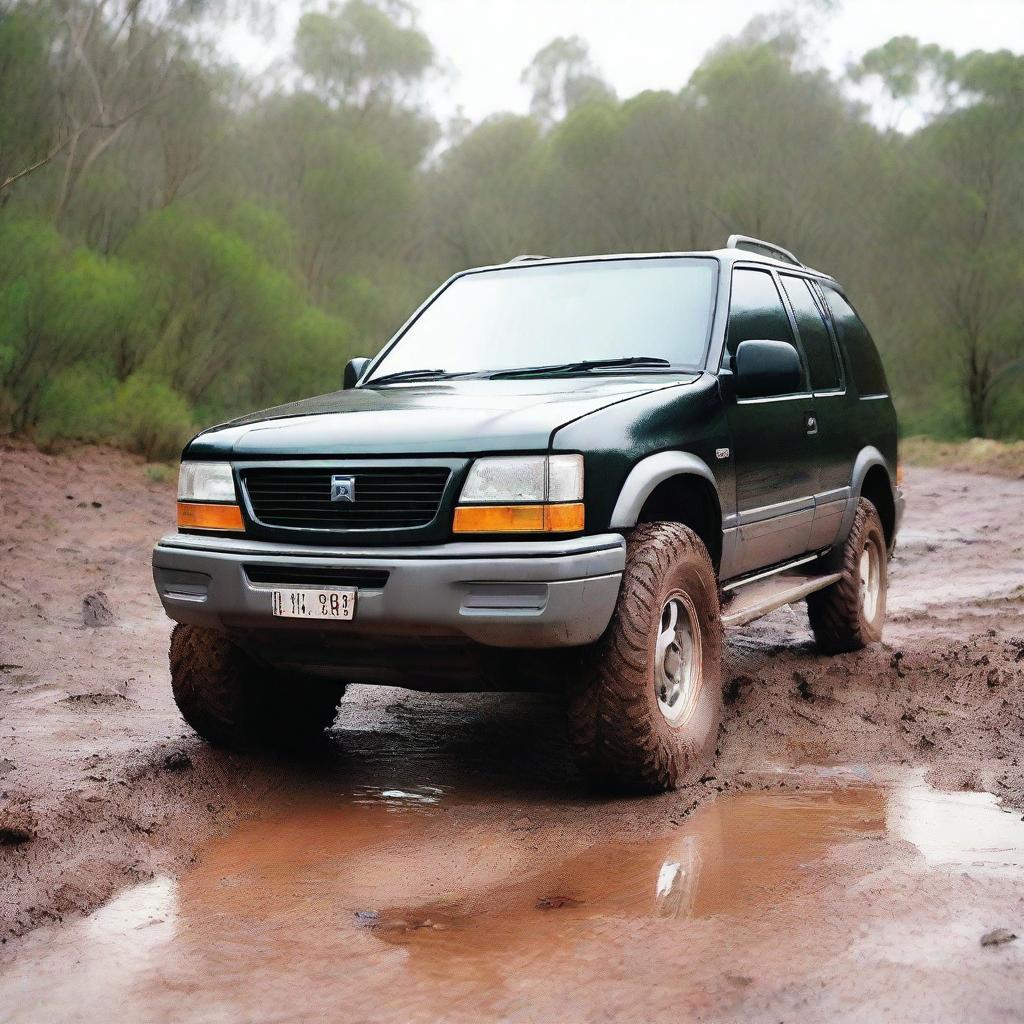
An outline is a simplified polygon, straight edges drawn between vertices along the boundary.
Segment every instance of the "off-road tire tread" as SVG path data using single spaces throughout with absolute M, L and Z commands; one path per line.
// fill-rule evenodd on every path
M 609 626 L 598 642 L 584 653 L 580 672 L 569 688 L 569 738 L 578 763 L 586 776 L 602 788 L 635 792 L 655 792 L 670 789 L 691 778 L 703 765 L 689 764 L 678 749 L 665 742 L 664 731 L 657 728 L 653 716 L 659 715 L 646 665 L 653 605 L 659 601 L 660 582 L 674 562 L 681 559 L 694 562 L 706 582 L 706 598 L 714 603 L 702 626 L 702 643 L 715 667 L 720 663 L 722 635 L 716 575 L 706 547 L 692 530 L 675 523 L 660 522 L 638 526 L 628 538 L 626 563 L 618 602 Z M 716 670 L 709 679 L 705 673 L 705 684 L 721 692 L 720 676 Z
M 841 578 L 833 584 L 808 596 L 806 600 L 810 625 L 818 648 L 824 653 L 833 654 L 850 652 L 861 649 L 881 638 L 881 627 L 876 628 L 864 618 L 861 610 L 859 564 L 864 545 L 869 535 L 876 533 L 882 549 L 881 571 L 883 575 L 881 584 L 883 601 L 887 582 L 887 572 L 884 530 L 876 508 L 868 499 L 860 498 L 850 532 L 842 551 Z
M 297 678 L 278 672 L 248 656 L 221 632 L 177 623 L 171 633 L 169 656 L 173 698 L 186 721 L 200 736 L 217 746 L 239 751 L 263 747 L 290 751 L 311 750 L 326 742 L 325 730 L 331 725 L 345 687 L 337 682 Z

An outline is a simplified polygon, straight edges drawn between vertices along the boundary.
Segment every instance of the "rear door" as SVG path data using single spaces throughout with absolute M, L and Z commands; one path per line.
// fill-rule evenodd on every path
M 855 445 L 849 427 L 850 419 L 841 364 L 821 295 L 812 282 L 803 277 L 782 273 L 780 277 L 783 289 L 790 303 L 807 366 L 813 398 L 818 476 L 815 497 L 815 511 L 810 540 L 812 550 L 830 546 L 838 533 L 850 494 L 849 486 Z
M 816 442 L 813 403 L 804 362 L 804 384 L 800 391 L 791 395 L 737 398 L 734 392 L 726 398 L 736 479 L 736 526 L 739 540 L 735 574 L 740 574 L 790 559 L 808 550 L 814 513 L 814 495 L 817 483 Z M 781 297 L 774 271 L 742 266 L 733 270 L 726 359 L 730 365 L 740 341 L 755 339 L 782 341 L 798 348 L 790 315 Z

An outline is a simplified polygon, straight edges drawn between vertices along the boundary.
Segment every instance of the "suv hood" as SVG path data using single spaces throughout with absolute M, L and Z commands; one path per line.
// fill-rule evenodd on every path
M 453 454 L 547 449 L 552 433 L 565 424 L 616 403 L 656 391 L 693 383 L 700 375 L 636 375 L 593 378 L 552 378 L 508 381 L 476 380 L 388 386 L 380 389 L 361 388 L 324 395 L 242 417 L 199 434 L 186 449 L 187 456 L 243 458 L 306 456 L 421 454 Z

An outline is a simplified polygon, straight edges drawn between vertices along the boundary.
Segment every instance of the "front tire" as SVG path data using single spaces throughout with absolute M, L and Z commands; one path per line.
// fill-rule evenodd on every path
M 262 747 L 294 752 L 311 752 L 326 745 L 326 731 L 333 723 L 345 686 L 334 681 L 304 678 L 277 672 L 245 653 L 220 632 L 191 625 L 177 624 L 172 631 L 169 656 L 173 697 L 184 718 L 197 733 L 212 744 L 232 750 L 244 750 Z
M 831 654 L 855 651 L 881 639 L 886 610 L 887 578 L 887 548 L 883 526 L 875 506 L 867 499 L 860 497 L 852 528 L 842 550 L 841 579 L 807 597 L 808 615 L 818 648 L 823 652 Z
M 591 780 L 602 787 L 635 792 L 659 792 L 698 780 L 714 757 L 722 709 L 721 658 L 723 645 L 717 579 L 708 551 L 692 529 L 673 523 L 656 523 L 637 526 L 628 540 L 626 564 L 618 602 L 605 635 L 585 654 L 581 673 L 570 690 L 569 737 L 580 767 Z

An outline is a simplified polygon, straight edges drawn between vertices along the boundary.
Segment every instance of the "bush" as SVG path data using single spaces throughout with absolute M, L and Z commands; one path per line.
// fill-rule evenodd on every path
M 115 385 L 109 373 L 97 366 L 79 365 L 58 375 L 43 396 L 35 438 L 42 448 L 51 449 L 63 441 L 75 441 L 114 444 L 143 455 L 149 460 L 176 458 L 193 431 L 193 415 L 185 400 L 166 385 L 142 374 L 131 375 L 123 384 Z
M 127 379 L 117 390 L 112 404 L 114 439 L 128 449 L 140 453 L 148 460 L 169 459 L 177 456 L 193 431 L 191 410 L 183 398 L 166 385 L 142 374 L 135 374 Z
M 953 441 L 967 438 L 970 433 L 966 420 L 962 398 L 955 387 L 942 387 L 936 386 L 910 399 L 901 399 L 899 391 L 896 398 L 900 429 L 903 436 L 926 435 L 942 441 Z
M 115 389 L 111 376 L 95 366 L 77 365 L 57 375 L 44 393 L 40 405 L 39 419 L 35 434 L 36 441 L 44 448 L 52 448 L 58 441 L 65 440 L 96 442 L 112 440 L 113 404 Z

